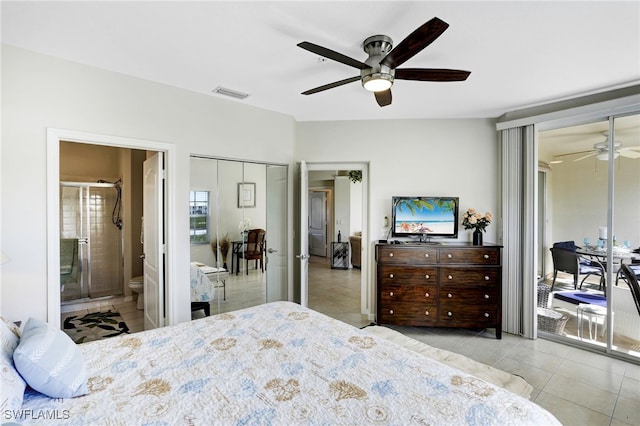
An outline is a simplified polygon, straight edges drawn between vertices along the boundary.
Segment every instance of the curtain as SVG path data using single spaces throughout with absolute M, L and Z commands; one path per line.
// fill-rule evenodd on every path
M 532 338 L 536 335 L 535 311 L 536 265 L 535 245 L 537 200 L 535 196 L 537 184 L 537 157 L 536 134 L 534 125 L 502 129 L 500 134 L 501 146 L 501 181 L 503 252 L 503 274 L 502 309 L 503 331 Z

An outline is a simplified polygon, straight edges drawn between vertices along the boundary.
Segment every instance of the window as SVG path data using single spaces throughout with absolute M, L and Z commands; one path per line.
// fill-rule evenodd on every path
M 193 244 L 204 244 L 209 242 L 208 228 L 209 216 L 209 191 L 190 191 L 190 242 Z

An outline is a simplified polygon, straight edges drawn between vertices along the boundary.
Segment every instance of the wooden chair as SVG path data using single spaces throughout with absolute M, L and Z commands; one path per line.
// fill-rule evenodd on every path
M 255 260 L 255 267 L 258 268 L 258 261 L 260 264 L 261 271 L 264 272 L 264 262 L 265 240 L 266 231 L 262 229 L 253 229 L 248 231 L 247 241 L 243 248 L 237 251 L 236 276 L 239 272 L 240 259 L 245 259 L 245 270 L 248 275 L 248 260 Z

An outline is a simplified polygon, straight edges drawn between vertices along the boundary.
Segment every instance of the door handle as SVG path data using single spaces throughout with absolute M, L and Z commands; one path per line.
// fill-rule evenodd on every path
M 272 254 L 270 253 L 275 253 L 278 251 L 272 248 L 268 248 L 267 251 L 267 253 Z
M 145 259 L 146 257 L 146 256 L 144 253 L 140 255 L 139 258 L 141 259 Z
M 301 255 L 296 255 L 296 259 L 297 258 L 301 260 L 304 260 L 310 257 L 308 256 L 310 255 L 303 254 L 299 254 Z

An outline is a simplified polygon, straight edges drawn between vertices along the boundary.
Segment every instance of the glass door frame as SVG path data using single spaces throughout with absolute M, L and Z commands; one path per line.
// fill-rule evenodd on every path
M 640 115 L 640 105 L 622 112 L 581 117 L 567 118 L 561 120 L 537 123 L 535 127 L 536 136 L 541 131 L 551 130 L 604 121 L 608 122 L 607 146 L 608 151 L 607 172 L 607 200 L 606 225 L 610 235 L 615 235 L 615 184 L 616 186 L 614 148 L 616 120 L 629 116 Z M 606 329 L 606 347 L 602 349 L 586 342 L 570 341 L 562 336 L 546 333 L 540 336 L 553 340 L 596 351 L 637 363 L 639 358 L 613 349 L 613 314 L 614 314 L 612 301 L 607 304 Z M 606 281 L 608 286 L 615 285 L 615 278 L 616 274 L 613 268 L 614 261 L 613 256 L 607 256 L 606 265 Z M 606 243 L 606 249 L 608 253 L 613 253 L 613 238 L 607 238 Z M 544 240 L 544 236 L 540 235 L 541 230 L 539 228 L 536 237 L 537 244 Z M 537 154 L 539 139 L 535 136 L 536 145 L 535 149 Z M 539 189 L 536 185 L 536 196 L 539 197 L 540 193 Z M 535 215 L 540 216 L 541 212 L 539 208 Z M 610 291 L 607 297 L 611 300 Z M 542 251 L 542 248 L 538 247 L 538 251 Z M 543 219 L 537 216 L 536 220 Z M 538 155 L 535 160 L 538 161 Z

